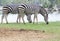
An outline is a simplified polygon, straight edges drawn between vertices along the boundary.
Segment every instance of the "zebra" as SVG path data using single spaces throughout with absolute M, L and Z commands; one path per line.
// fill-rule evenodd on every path
M 34 14 L 34 15 L 33 24 L 36 18 L 37 23 L 38 21 L 37 14 L 41 14 L 43 16 L 46 23 L 47 25 L 48 23 L 48 16 L 47 12 L 42 6 L 34 4 L 24 4 L 20 6 L 26 7 L 25 8 L 25 13 L 27 16 L 28 21 L 31 22 L 32 22 L 31 17 L 32 14 Z
M 7 5 L 3 6 L 2 14 L 1 23 L 3 23 L 3 18 L 5 17 L 6 22 L 8 25 L 7 17 L 9 13 L 16 14 L 18 13 L 17 22 L 18 24 L 18 19 L 20 21 L 21 16 L 24 24 L 25 24 L 24 17 L 25 13 L 24 15 L 24 7 L 18 4 L 9 4 L 11 5 Z
M 25 8 L 23 6 L 19 6 L 18 9 L 18 13 L 17 22 L 18 24 L 18 19 L 20 23 L 21 18 L 22 18 L 24 25 L 25 23 L 24 18 L 25 12 L 24 14 Z

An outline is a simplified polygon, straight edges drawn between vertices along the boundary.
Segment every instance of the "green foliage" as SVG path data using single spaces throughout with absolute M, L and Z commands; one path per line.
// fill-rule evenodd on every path
M 58 4 L 56 5 L 60 4 L 60 0 L 49 0 L 52 5 Z
M 59 6 L 60 3 L 60 0 L 56 0 L 56 2 Z
M 7 4 L 11 4 L 12 0 L 2 0 L 1 3 L 3 5 Z
M 0 0 L 0 4 L 6 5 L 5 4 L 17 3 L 24 3 L 28 4 L 37 3 L 37 2 L 38 1 L 38 3 L 44 4 L 42 5 L 45 7 L 47 7 L 52 4 L 54 6 L 56 4 L 60 4 L 60 0 L 6 0 Z
M 0 0 L 1 4 L 5 5 L 6 4 L 17 3 L 25 3 L 30 4 L 28 3 L 33 3 L 34 0 L 28 0 L 30 1 L 26 0 L 2 0 L 1 2 Z
M 50 5 L 45 2 L 43 5 L 44 8 L 46 8 Z
M 49 7 L 51 3 L 50 2 L 49 0 L 44 0 L 40 2 L 44 2 L 42 4 L 44 5 L 42 6 L 46 8 Z

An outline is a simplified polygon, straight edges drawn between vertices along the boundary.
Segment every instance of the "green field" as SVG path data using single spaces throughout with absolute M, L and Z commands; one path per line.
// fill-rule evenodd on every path
M 0 24 L 0 28 L 10 28 L 23 29 L 27 29 L 40 30 L 45 30 L 47 32 L 59 33 L 60 31 L 60 22 L 51 22 L 47 25 L 44 23 L 35 24 L 29 23 L 24 24 L 22 23 L 14 23 L 4 24 L 6 23 Z
M 0 28 L 10 28 L 23 29 L 27 29 L 40 30 L 44 30 L 45 32 L 45 33 L 57 35 L 57 37 L 49 39 L 45 39 L 47 40 L 43 39 L 43 41 L 60 41 L 60 22 L 50 22 L 47 26 L 46 24 L 41 22 L 41 23 L 37 24 L 27 23 L 25 24 L 21 23 L 20 24 L 18 23 L 19 24 L 15 23 L 4 24 L 6 23 L 0 24 Z

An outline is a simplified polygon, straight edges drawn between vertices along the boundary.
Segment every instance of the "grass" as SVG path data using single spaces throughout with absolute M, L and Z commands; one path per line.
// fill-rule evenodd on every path
M 42 41 L 60 41 L 60 28 L 60 22 L 50 22 L 47 26 L 46 24 L 41 22 L 42 23 L 36 24 L 29 23 L 23 24 L 24 23 L 19 24 L 15 23 L 3 24 L 5 23 L 1 24 L 0 23 L 0 28 L 10 28 L 23 29 L 28 29 L 41 30 L 45 30 L 45 32 L 50 34 L 54 34 L 58 36 L 59 36 L 59 37 L 57 37 L 50 39 L 46 39 L 48 40 L 43 39 Z
M 24 29 L 28 29 L 41 30 L 46 30 L 44 31 L 56 33 L 60 32 L 60 22 L 51 22 L 47 25 L 44 23 L 34 24 L 30 23 L 22 24 L 24 23 L 18 24 L 20 23 L 16 24 L 18 23 L 11 23 L 7 24 L 3 23 L 5 24 L 0 24 L 0 28 L 11 28 Z

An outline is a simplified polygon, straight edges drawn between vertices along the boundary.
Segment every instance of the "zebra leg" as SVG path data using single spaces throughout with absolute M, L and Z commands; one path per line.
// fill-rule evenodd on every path
M 26 14 L 28 22 L 31 23 L 32 23 L 31 16 L 31 14 Z
M 21 18 L 21 17 L 18 13 L 17 21 L 15 22 L 19 23 Z
M 1 22 L 2 21 L 3 23 L 3 19 L 5 16 L 6 23 L 8 23 L 7 18 L 9 11 L 10 10 L 6 7 L 3 7 L 3 11 L 2 9 L 3 13 Z
M 36 15 L 35 14 L 36 17 L 36 21 L 38 25 L 38 21 L 37 12 Z
M 48 23 L 49 25 L 48 21 L 48 14 L 47 13 L 45 17 L 44 18 L 44 19 L 47 25 Z
M 2 14 L 1 21 L 1 25 L 3 22 L 4 14 Z
M 6 25 L 7 24 L 8 24 L 7 18 L 8 14 L 5 14 Z
M 24 14 L 22 17 L 22 18 L 24 25 L 25 23 L 24 18 Z
M 34 13 L 33 23 L 34 25 L 35 19 L 35 15 Z
M 42 17 L 43 16 L 46 23 L 47 25 L 48 23 L 48 14 L 42 14 L 41 12 Z
M 35 18 L 37 23 L 38 23 L 38 21 L 37 14 L 38 13 L 34 14 L 33 25 L 35 21 Z
M 19 16 L 19 24 L 21 21 L 21 16 Z
M 19 17 L 18 15 L 16 22 L 18 23 Z
M 6 23 L 8 23 L 7 18 L 7 14 L 8 16 L 7 12 L 3 12 L 1 20 L 1 23 L 3 23 L 3 19 L 5 16 Z

